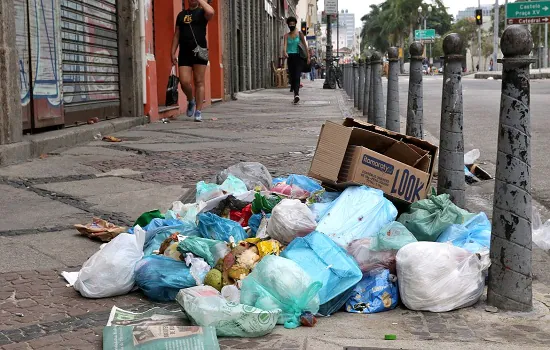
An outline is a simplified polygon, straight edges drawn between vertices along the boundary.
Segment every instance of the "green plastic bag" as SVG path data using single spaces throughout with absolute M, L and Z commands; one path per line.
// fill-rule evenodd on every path
M 280 196 L 273 195 L 268 197 L 264 196 L 259 193 L 255 193 L 255 198 L 252 203 L 252 212 L 255 214 L 261 213 L 262 211 L 267 214 L 271 213 L 273 209 L 282 199 Z
M 382 251 L 399 250 L 404 246 L 411 243 L 417 242 L 417 240 L 411 232 L 402 224 L 398 222 L 392 222 L 381 229 L 378 233 L 371 246 L 371 250 L 376 251 Z
M 458 207 L 452 203 L 448 194 L 443 194 L 438 196 L 432 195 L 427 199 L 416 202 L 411 205 L 409 212 L 401 215 L 398 220 L 401 223 L 420 241 L 426 241 L 435 242 L 441 233 L 447 229 L 450 225 L 457 224 L 463 224 L 474 215 Z
M 191 236 L 178 243 L 178 251 L 184 255 L 187 253 L 192 253 L 197 256 L 203 258 L 211 267 L 215 266 L 218 260 L 224 257 L 230 252 L 230 250 L 226 243 L 221 241 L 213 240 L 200 237 Z
M 281 309 L 276 309 L 267 311 L 254 307 L 236 303 L 229 302 L 215 289 L 209 286 L 199 286 L 180 290 L 176 299 L 190 320 L 200 326 L 212 326 L 216 328 L 217 336 L 224 337 L 262 337 L 272 332 L 275 327 L 281 313 Z
M 153 210 L 142 214 L 136 221 L 133 226 L 134 227 L 139 225 L 141 227 L 146 227 L 153 219 L 158 218 L 163 219 L 166 217 L 158 210 Z

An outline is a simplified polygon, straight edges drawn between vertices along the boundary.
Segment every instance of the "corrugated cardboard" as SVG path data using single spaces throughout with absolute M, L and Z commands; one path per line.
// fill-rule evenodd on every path
M 348 118 L 341 124 L 326 122 L 323 127 L 319 139 L 316 152 L 310 168 L 309 176 L 320 180 L 332 187 L 341 188 L 353 185 L 362 184 L 383 190 L 390 197 L 410 203 L 426 198 L 430 192 L 432 176 L 434 169 L 434 161 L 437 155 L 437 147 L 425 141 L 390 131 L 365 122 Z

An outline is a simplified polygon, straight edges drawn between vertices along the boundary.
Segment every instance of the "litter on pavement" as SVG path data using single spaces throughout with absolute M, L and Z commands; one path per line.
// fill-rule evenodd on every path
M 154 324 L 109 324 L 104 331 L 104 348 L 115 349 L 114 340 L 124 345 L 132 338 L 161 345 L 173 338 L 210 345 L 215 349 L 218 345 L 217 337 L 259 337 L 269 334 L 278 325 L 290 328 L 314 326 L 326 316 L 339 312 L 362 314 L 385 312 L 396 308 L 400 303 L 412 310 L 444 312 L 476 304 L 484 290 L 486 272 L 490 264 L 489 253 L 491 225 L 485 213 L 471 213 L 454 205 L 446 194 L 437 195 L 430 185 L 438 148 L 427 142 L 381 129 L 369 124 L 348 119 L 341 125 L 327 121 L 320 136 L 320 143 L 308 176 L 292 174 L 286 177 L 273 179 L 265 166 L 259 163 L 239 163 L 196 185 L 196 203 L 173 202 L 166 213 L 155 210 L 142 214 L 133 227 L 126 229 L 95 219 L 92 225 L 78 227 L 85 232 L 116 232 L 102 248 L 85 262 L 78 273 L 62 273 L 85 298 L 102 298 L 125 294 L 138 289 L 151 301 L 179 304 L 184 322 L 175 324 L 160 316 Z M 547 224 L 542 225 L 540 218 L 533 233 L 542 246 L 549 242 Z M 157 333 L 159 324 L 171 328 L 169 340 Z M 348 136 L 339 140 L 328 138 L 334 130 Z M 329 149 L 340 153 L 327 158 L 323 156 Z M 335 162 L 330 167 L 323 165 L 323 159 Z M 124 314 L 125 310 L 115 309 L 114 314 Z M 385 339 L 395 339 L 395 335 L 388 335 Z

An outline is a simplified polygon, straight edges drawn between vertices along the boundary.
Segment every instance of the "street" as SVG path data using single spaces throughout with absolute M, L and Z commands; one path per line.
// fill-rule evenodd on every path
M 113 305 L 129 310 L 142 311 L 154 306 L 138 291 L 124 296 L 94 300 L 83 298 L 58 275 L 62 271 L 78 271 L 80 265 L 99 249 L 100 243 L 79 236 L 73 225 L 88 223 L 96 215 L 119 225 L 130 226 L 141 213 L 157 208 L 164 212 L 173 202 L 182 198 L 194 199 L 196 181 L 209 179 L 221 170 L 241 161 L 257 161 L 265 165 L 275 177 L 293 173 L 306 175 L 315 150 L 321 125 L 327 120 L 337 121 L 353 113 L 343 91 L 322 90 L 322 79 L 313 83 L 305 80 L 301 104 L 294 106 L 288 89 L 266 90 L 238 94 L 238 101 L 219 103 L 204 111 L 202 124 L 185 117 L 169 123 L 154 123 L 110 135 L 122 138 L 121 144 L 92 140 L 74 148 L 58 150 L 34 160 L 0 169 L 1 211 L 0 228 L 0 349 L 101 349 L 103 328 Z M 534 311 L 524 314 L 485 312 L 485 297 L 474 307 L 442 314 L 411 311 L 401 306 L 392 311 L 367 316 L 341 312 L 328 318 L 319 318 L 316 327 L 289 330 L 279 326 L 268 336 L 254 339 L 220 338 L 221 349 L 339 349 L 363 346 L 367 349 L 513 349 L 518 348 L 547 349 L 550 345 L 550 257 L 539 249 L 534 249 Z M 466 76 L 463 80 L 464 96 L 464 134 L 466 151 L 479 147 L 484 168 L 494 176 L 501 81 L 472 79 Z M 532 169 L 534 198 L 541 204 L 550 207 L 550 164 L 546 151 L 549 145 L 550 125 L 545 113 L 550 109 L 550 80 L 532 81 Z M 441 105 L 442 76 L 424 79 L 424 115 L 428 141 L 437 142 Z M 492 213 L 492 180 L 468 188 L 468 210 Z M 408 78 L 400 77 L 401 131 L 405 130 Z M 384 334 L 397 334 L 397 341 L 384 341 Z M 542 217 L 550 218 L 546 209 Z

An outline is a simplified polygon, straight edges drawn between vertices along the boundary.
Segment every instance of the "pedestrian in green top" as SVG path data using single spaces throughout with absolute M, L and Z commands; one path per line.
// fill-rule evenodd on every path
M 285 34 L 284 38 L 283 49 L 284 57 L 288 59 L 287 62 L 290 78 L 291 88 L 291 92 L 294 92 L 294 103 L 297 104 L 300 100 L 299 92 L 300 88 L 300 79 L 305 62 L 303 60 L 300 55 L 300 50 L 299 45 L 302 44 L 306 54 L 307 54 L 307 64 L 310 65 L 310 56 L 305 36 L 297 27 L 297 19 L 291 16 L 287 18 L 287 24 L 289 28 L 289 33 Z

